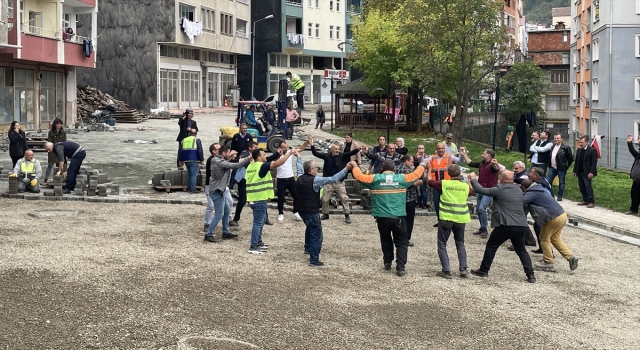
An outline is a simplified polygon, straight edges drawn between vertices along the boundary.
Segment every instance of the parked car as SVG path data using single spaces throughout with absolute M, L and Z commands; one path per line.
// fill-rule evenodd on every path
M 276 103 L 279 99 L 279 95 L 278 94 L 274 94 L 269 96 L 262 102 L 267 105 L 271 105 L 274 108 L 276 108 Z M 289 103 L 293 103 L 293 107 L 297 109 L 296 94 L 294 93 L 288 93 L 287 95 L 289 102 Z M 260 106 L 258 106 L 259 111 L 260 110 Z

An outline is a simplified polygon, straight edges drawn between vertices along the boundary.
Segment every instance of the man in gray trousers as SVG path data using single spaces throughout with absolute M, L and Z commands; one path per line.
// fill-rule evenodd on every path
M 525 230 L 528 225 L 523 208 L 523 196 L 521 188 L 514 181 L 514 173 L 510 171 L 503 171 L 501 181 L 496 187 L 488 188 L 484 188 L 479 184 L 475 173 L 470 173 L 468 177 L 475 192 L 484 195 L 493 197 L 493 205 L 492 210 L 491 225 L 493 229 L 489 238 L 486 244 L 484 255 L 480 268 L 476 270 L 471 270 L 472 274 L 479 277 L 487 277 L 492 263 L 499 246 L 507 240 L 511 241 L 522 264 L 529 283 L 535 283 L 536 280 L 531 260 L 525 248 Z

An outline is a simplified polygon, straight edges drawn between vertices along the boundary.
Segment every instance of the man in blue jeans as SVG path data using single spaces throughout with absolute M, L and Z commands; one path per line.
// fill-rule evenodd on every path
M 188 176 L 188 189 L 189 193 L 201 193 L 196 190 L 196 181 L 199 170 L 199 165 L 204 163 L 204 159 L 203 150 L 201 142 L 197 137 L 197 129 L 191 129 L 188 137 L 185 137 L 181 142 L 179 148 L 180 161 L 179 165 L 181 166 L 186 165 Z
M 58 165 L 58 169 L 62 169 L 66 159 L 70 159 L 67 171 L 66 184 L 66 188 L 63 192 L 63 194 L 70 194 L 75 188 L 77 175 L 82 163 L 86 156 L 86 153 L 83 147 L 76 143 L 69 141 L 63 141 L 54 144 L 50 142 L 45 143 L 45 149 L 48 153 L 53 152 L 57 154 L 59 160 Z M 60 170 L 57 174 L 60 175 Z
M 217 242 L 213 234 L 216 226 L 222 219 L 222 238 L 227 239 L 238 237 L 229 231 L 229 218 L 231 210 L 231 206 L 225 197 L 225 191 L 228 191 L 227 187 L 230 179 L 232 170 L 244 167 L 250 163 L 250 157 L 242 158 L 238 163 L 232 163 L 228 161 L 235 158 L 236 154 L 227 145 L 220 147 L 217 155 L 211 160 L 211 176 L 209 180 L 209 195 L 213 201 L 215 214 L 209 225 L 204 241 L 213 243 Z
M 322 207 L 322 201 L 319 193 L 322 186 L 336 182 L 346 177 L 348 172 L 353 168 L 351 162 L 343 169 L 331 177 L 317 177 L 317 167 L 315 161 L 311 160 L 303 163 L 298 150 L 294 150 L 293 154 L 297 157 L 297 176 L 296 187 L 298 206 L 298 212 L 302 218 L 306 227 L 305 234 L 305 243 L 304 245 L 305 253 L 310 255 L 309 266 L 322 266 L 325 264 L 319 260 L 319 255 L 321 250 L 323 239 L 322 227 L 320 217 L 320 210 Z
M 547 176 L 547 180 L 549 184 L 553 184 L 553 181 L 556 176 L 558 177 L 559 185 L 557 196 L 557 201 L 562 201 L 563 194 L 565 186 L 565 182 L 566 172 L 573 162 L 573 157 L 571 148 L 563 143 L 563 139 L 562 134 L 558 133 L 554 135 L 553 143 L 554 145 L 551 151 L 551 161 Z

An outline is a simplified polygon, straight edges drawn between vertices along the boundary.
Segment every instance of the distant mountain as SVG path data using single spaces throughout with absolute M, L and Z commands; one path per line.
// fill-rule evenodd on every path
M 552 24 L 552 8 L 561 7 L 569 7 L 571 3 L 569 2 L 572 0 L 524 0 L 524 7 L 523 9 L 527 24 L 528 23 L 533 23 L 549 25 Z

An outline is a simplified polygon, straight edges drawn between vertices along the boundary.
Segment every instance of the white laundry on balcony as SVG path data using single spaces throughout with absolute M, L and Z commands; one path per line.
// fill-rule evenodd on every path
M 194 44 L 194 38 L 195 36 L 203 34 L 202 23 L 203 22 L 193 22 L 188 19 L 183 17 L 182 20 L 182 26 L 185 33 L 189 39 L 191 44 Z
M 291 44 L 300 44 L 304 45 L 306 41 L 306 36 L 302 34 L 292 33 L 288 33 L 288 39 Z

